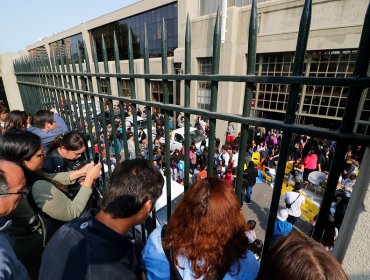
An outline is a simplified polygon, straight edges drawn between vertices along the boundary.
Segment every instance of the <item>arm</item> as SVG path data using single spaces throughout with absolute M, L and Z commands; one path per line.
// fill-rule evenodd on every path
M 83 211 L 90 196 L 92 192 L 91 187 L 81 186 L 79 191 L 74 200 L 70 200 L 63 192 L 58 189 L 51 183 L 43 180 L 40 180 L 35 182 L 32 188 L 32 194 L 37 205 L 44 212 L 53 218 L 64 221 L 68 221 L 79 216 Z
M 93 164 L 95 163 L 90 163 L 77 170 L 74 170 L 66 172 L 62 172 L 56 173 L 46 174 L 47 177 L 62 184 L 67 185 L 73 184 L 76 180 L 80 178 L 85 176 L 88 169 L 95 165 Z
M 54 121 L 56 122 L 57 126 L 55 130 L 51 131 L 58 135 L 60 134 L 64 134 L 64 133 L 68 132 L 68 128 L 66 124 L 63 119 L 59 116 L 59 114 L 54 112 Z
M 100 163 L 89 168 L 86 173 L 86 178 L 78 193 L 74 199 L 70 200 L 63 192 L 58 189 L 50 182 L 44 180 L 40 180 L 35 182 L 32 188 L 32 194 L 38 207 L 43 211 L 53 218 L 64 221 L 68 221 L 79 216 L 82 212 L 86 206 L 86 204 L 92 192 L 92 185 L 94 180 L 99 174 L 101 167 Z

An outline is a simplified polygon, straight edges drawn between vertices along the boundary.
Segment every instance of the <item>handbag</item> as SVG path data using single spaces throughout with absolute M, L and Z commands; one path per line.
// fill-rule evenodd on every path
M 32 195 L 32 188 L 29 193 L 27 195 L 27 199 L 32 209 L 37 215 L 39 221 L 42 229 L 43 242 L 43 246 L 45 247 L 52 236 L 60 227 L 66 223 L 65 221 L 58 220 L 51 217 L 40 209 L 37 205 Z
M 38 215 L 42 229 L 43 233 L 43 246 L 45 247 L 52 236 L 60 227 L 66 223 L 65 221 L 58 220 L 51 217 L 43 211 L 39 211 L 37 215 Z
M 300 193 L 297 198 L 291 203 L 286 202 L 286 208 L 289 208 L 287 209 L 291 208 L 291 207 L 297 200 L 300 196 Z

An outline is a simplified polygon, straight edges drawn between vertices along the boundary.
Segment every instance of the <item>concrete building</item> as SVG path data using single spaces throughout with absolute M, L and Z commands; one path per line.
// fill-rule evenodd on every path
M 147 23 L 149 37 L 150 61 L 150 73 L 161 73 L 160 46 L 161 22 L 163 17 L 167 25 L 168 43 L 168 73 L 181 73 L 184 66 L 184 42 L 186 17 L 188 13 L 191 20 L 192 44 L 192 73 L 206 74 L 211 72 L 213 31 L 217 7 L 222 7 L 222 1 L 200 0 L 177 1 L 163 0 L 159 1 L 145 0 L 90 21 L 42 40 L 27 47 L 27 51 L 33 58 L 47 54 L 57 58 L 65 49 L 70 58 L 76 59 L 78 50 L 85 42 L 90 58 L 92 57 L 92 37 L 96 42 L 98 60 L 102 62 L 101 36 L 104 36 L 110 63 L 110 71 L 114 74 L 113 47 L 113 31 L 117 35 L 119 47 L 121 51 L 121 71 L 128 73 L 127 52 L 127 31 L 130 27 L 134 36 L 135 73 L 143 73 L 143 37 L 144 23 Z M 317 0 L 313 1 L 311 25 L 305 64 L 305 75 L 319 77 L 342 77 L 351 75 L 353 69 L 368 0 L 345 0 L 339 1 Z M 265 75 L 286 76 L 291 74 L 297 35 L 303 2 L 289 0 L 273 1 L 258 1 L 257 75 Z M 250 4 L 250 0 L 227 1 L 223 43 L 221 49 L 220 74 L 233 75 L 242 75 L 246 73 L 246 61 Z M 302 88 L 297 109 L 297 122 L 337 129 L 343 114 L 349 88 L 314 86 L 306 86 Z M 258 84 L 254 96 L 254 115 L 283 120 L 286 108 L 289 89 L 288 85 Z M 242 99 L 245 84 L 220 82 L 219 88 L 218 111 L 242 113 Z M 208 109 L 210 102 L 210 82 L 191 82 L 191 106 Z M 370 93 L 366 93 L 361 101 L 362 107 L 357 116 L 356 132 L 369 135 Z M 183 104 L 183 87 L 173 80 L 170 84 L 170 103 Z M 161 82 L 151 81 L 151 100 L 161 101 L 163 97 Z M 112 94 L 117 95 L 129 95 L 129 80 L 122 80 L 123 93 L 118 93 L 116 83 L 112 83 Z M 137 97 L 144 100 L 144 80 L 138 80 L 136 84 Z M 105 79 L 102 79 L 102 90 L 105 90 Z M 3 77 L 4 85 L 8 83 L 7 78 Z
M 168 40 L 168 73 L 182 74 L 184 65 L 185 26 L 187 14 L 190 18 L 192 37 L 192 73 L 205 74 L 211 73 L 213 31 L 217 7 L 222 7 L 224 2 L 228 7 L 221 12 L 225 22 L 221 50 L 220 74 L 231 75 L 244 75 L 246 71 L 249 17 L 251 0 L 160 0 L 143 0 L 129 6 L 105 15 L 44 39 L 25 48 L 31 57 L 49 55 L 57 59 L 65 49 L 72 62 L 76 58 L 78 49 L 86 45 L 89 57 L 93 57 L 93 38 L 96 43 L 98 60 L 102 62 L 101 39 L 103 34 L 107 48 L 110 72 L 115 73 L 113 57 L 113 32 L 116 33 L 121 53 L 121 71 L 128 74 L 127 49 L 127 28 L 132 30 L 133 36 L 136 73 L 144 73 L 143 52 L 143 25 L 147 22 L 150 50 L 150 72 L 161 74 L 160 41 L 161 22 L 164 17 L 167 26 Z M 313 0 L 311 25 L 305 62 L 305 75 L 319 77 L 345 77 L 352 74 L 367 6 L 369 0 Z M 291 74 L 299 24 L 304 0 L 258 0 L 258 13 L 257 61 L 256 74 L 265 75 L 287 76 Z M 339 126 L 347 99 L 348 88 L 323 86 L 304 86 L 301 90 L 296 119 L 297 123 L 310 124 L 335 129 Z M 257 116 L 274 119 L 283 119 L 290 87 L 286 85 L 256 84 L 253 113 Z M 217 111 L 224 112 L 242 113 L 244 89 L 244 83 L 234 83 L 220 82 L 219 87 L 218 106 Z M 0 61 L 2 82 L 4 86 L 0 90 L 5 91 L 11 109 L 21 109 L 19 91 L 11 68 L 11 60 L 15 57 L 10 55 L 0 55 Z M 210 102 L 210 82 L 194 81 L 191 85 L 191 107 L 208 109 Z M 370 91 L 362 96 L 361 107 L 356 116 L 356 133 L 370 135 Z M 170 102 L 183 105 L 183 87 L 180 82 L 171 81 Z M 164 99 L 161 81 L 151 81 L 151 100 L 161 101 Z M 122 92 L 118 92 L 117 83 L 111 83 L 113 95 L 130 96 L 129 80 L 122 80 Z M 137 80 L 136 85 L 137 99 L 145 99 L 144 80 Z M 350 273 L 357 266 L 348 259 L 343 262 Z M 222 123 L 216 133 L 222 138 L 226 126 Z M 352 273 L 357 275 L 369 272 L 367 267 L 362 271 Z M 102 78 L 102 92 L 106 90 L 104 78 Z M 369 179 L 364 175 L 364 183 L 369 185 Z M 103 63 L 99 63 L 100 71 L 104 72 Z M 369 237 L 363 240 L 369 248 Z M 97 88 L 96 79 L 93 87 Z M 369 170 L 369 165 L 362 168 Z

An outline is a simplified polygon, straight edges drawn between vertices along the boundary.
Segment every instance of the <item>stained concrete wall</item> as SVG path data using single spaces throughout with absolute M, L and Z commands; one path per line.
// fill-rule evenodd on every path
M 17 82 L 16 81 L 16 76 L 14 75 L 13 60 L 21 56 L 27 55 L 27 53 L 22 53 L 18 54 L 0 54 L 0 74 L 3 80 L 4 87 L 6 94 L 10 110 L 24 110 Z

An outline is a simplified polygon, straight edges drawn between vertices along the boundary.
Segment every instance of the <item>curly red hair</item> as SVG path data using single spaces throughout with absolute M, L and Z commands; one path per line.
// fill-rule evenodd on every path
M 238 201 L 233 188 L 223 180 L 211 177 L 208 177 L 195 183 L 185 192 L 184 196 L 177 206 L 170 218 L 163 244 L 166 249 L 172 248 L 176 266 L 178 265 L 177 256 L 182 256 L 187 258 L 191 263 L 192 270 L 196 279 L 203 275 L 205 279 L 213 279 L 216 274 L 221 275 L 225 274 L 233 263 L 239 258 L 244 256 L 247 250 L 248 242 L 244 232 L 247 231 L 246 222 L 240 209 L 240 205 Z

